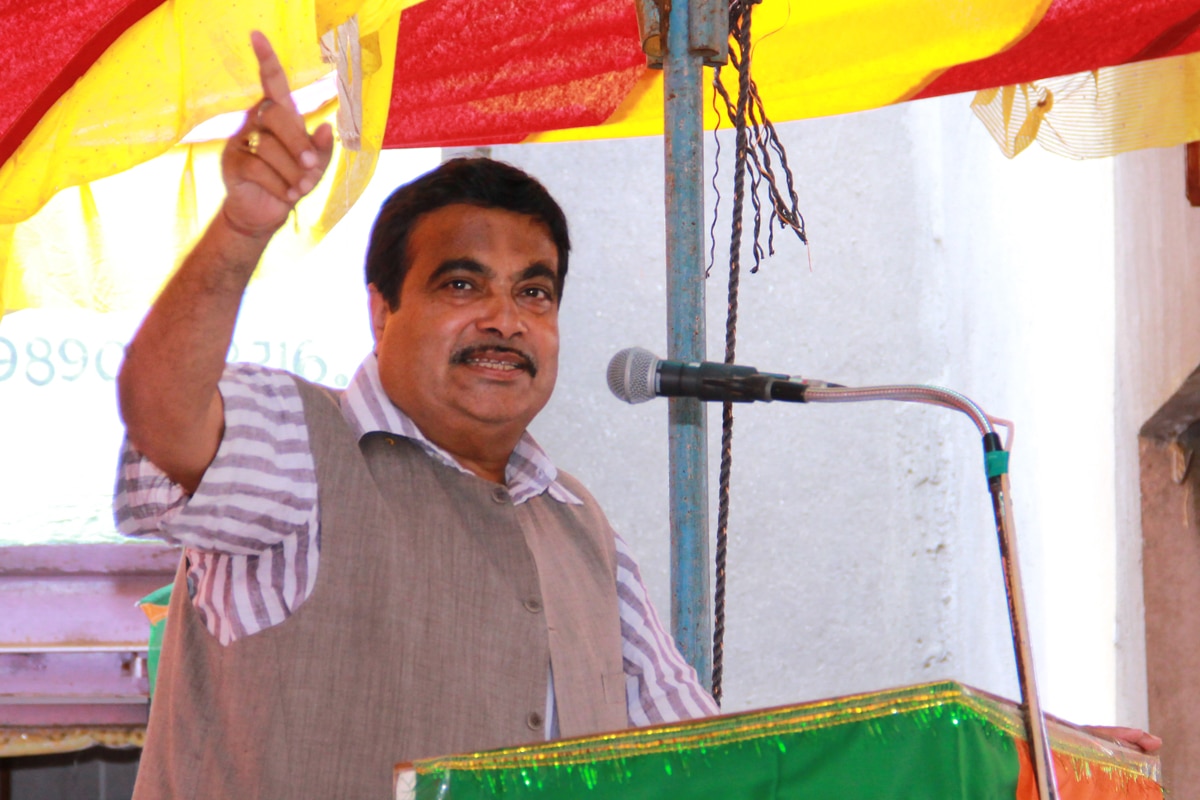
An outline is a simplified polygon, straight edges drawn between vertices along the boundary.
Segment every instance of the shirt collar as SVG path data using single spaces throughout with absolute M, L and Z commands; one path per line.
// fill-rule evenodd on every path
M 449 453 L 429 440 L 409 417 L 387 397 L 380 380 L 377 357 L 373 352 L 361 364 L 340 400 L 342 413 L 360 438 L 368 433 L 380 431 L 403 436 L 414 441 L 433 458 L 466 474 L 474 474 L 465 468 Z M 583 502 L 557 480 L 557 470 L 549 457 L 529 433 L 525 431 L 515 448 L 506 466 L 505 481 L 514 504 L 519 504 L 544 492 L 557 501 L 579 506 Z

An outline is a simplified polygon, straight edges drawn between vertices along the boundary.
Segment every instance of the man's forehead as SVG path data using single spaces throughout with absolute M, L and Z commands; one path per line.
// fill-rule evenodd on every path
M 408 255 L 412 263 L 430 257 L 439 264 L 451 259 L 478 260 L 485 255 L 517 255 L 531 263 L 543 263 L 556 274 L 559 268 L 557 247 L 548 225 L 538 217 L 505 209 L 461 204 L 451 204 L 422 214 L 416 221 L 408 243 Z

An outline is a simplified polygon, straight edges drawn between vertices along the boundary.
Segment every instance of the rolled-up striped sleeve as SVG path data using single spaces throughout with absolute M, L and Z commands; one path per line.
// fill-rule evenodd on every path
M 627 544 L 619 535 L 615 536 L 617 561 L 617 591 L 622 637 L 622 649 L 629 723 L 636 726 L 673 722 L 718 714 L 719 710 L 711 695 L 702 686 L 695 671 L 685 660 L 666 631 L 649 599 L 637 565 Z
M 121 448 L 114 498 L 114 518 L 118 530 L 125 535 L 136 537 L 162 537 L 161 529 L 164 522 L 174 517 L 186 502 L 187 497 L 183 490 L 147 459 L 125 438 Z
M 301 400 L 293 378 L 287 373 L 248 364 L 230 364 L 218 385 L 224 402 L 225 431 L 217 452 L 195 493 L 190 497 L 126 441 L 121 454 L 114 503 L 116 525 L 123 534 L 138 537 L 156 537 L 187 550 L 194 603 L 209 631 L 224 644 L 280 623 L 310 595 L 316 579 L 319 550 L 316 477 Z
M 217 453 L 191 499 L 126 441 L 121 456 L 113 510 L 119 531 L 132 536 L 156 536 L 168 542 L 201 551 L 253 556 L 302 533 L 308 527 L 317 495 L 315 473 L 301 401 L 291 375 L 249 364 L 230 364 L 219 385 L 225 407 L 225 431 Z

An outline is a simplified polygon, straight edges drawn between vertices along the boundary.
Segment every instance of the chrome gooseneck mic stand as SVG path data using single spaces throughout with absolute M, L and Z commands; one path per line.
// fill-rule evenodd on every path
M 970 399 L 952 390 L 924 385 L 904 385 L 852 388 L 821 384 L 808 385 L 800 380 L 775 381 L 764 388 L 766 397 L 778 400 L 815 403 L 845 403 L 884 400 L 929 404 L 957 410 L 967 415 L 982 434 L 987 477 L 1000 551 L 1019 683 L 1025 715 L 1025 722 L 1040 800 L 1057 800 L 1057 789 L 1050 747 L 1036 685 L 1013 521 L 1008 473 L 1008 452 L 1003 446 L 990 418 Z
M 1002 444 L 993 423 L 1002 423 L 1012 432 L 1012 424 L 990 417 L 970 399 L 949 389 L 924 385 L 900 385 L 852 388 L 824 382 L 762 372 L 750 366 L 700 362 L 663 361 L 642 348 L 628 348 L 618 353 L 610 362 L 607 375 L 609 387 L 618 398 L 630 403 L 641 403 L 660 396 L 683 396 L 706 400 L 731 402 L 776 401 L 808 403 L 846 403 L 885 400 L 928 404 L 960 411 L 969 417 L 983 436 L 985 465 L 999 545 L 1026 730 L 1037 783 L 1039 800 L 1057 800 L 1057 786 L 1054 776 L 1051 752 L 1037 691 L 1012 515 L 1008 470 L 1008 450 Z

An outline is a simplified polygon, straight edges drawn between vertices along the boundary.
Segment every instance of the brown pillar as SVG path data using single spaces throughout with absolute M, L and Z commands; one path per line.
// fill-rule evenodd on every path
M 1140 478 L 1142 497 L 1143 564 L 1149 714 L 1151 730 L 1165 739 L 1161 753 L 1165 787 L 1173 800 L 1200 799 L 1200 677 L 1200 469 L 1200 455 L 1193 456 L 1193 448 L 1200 449 L 1200 373 L 1194 373 L 1174 397 L 1144 425 L 1140 439 Z

